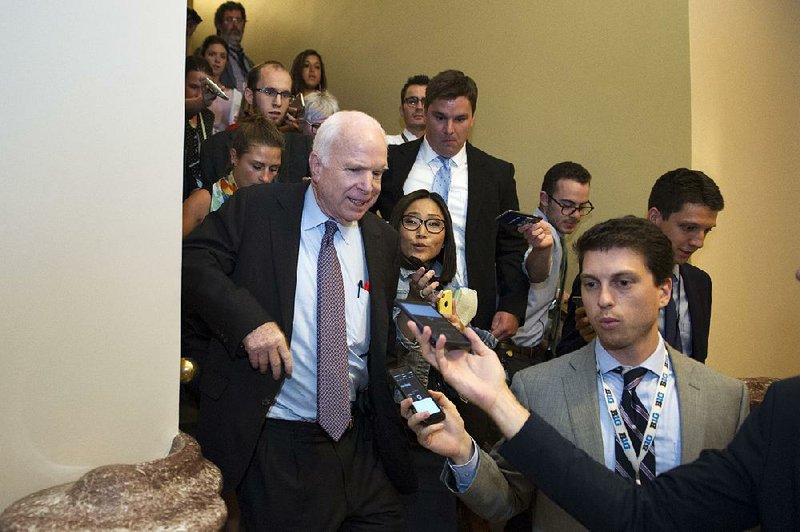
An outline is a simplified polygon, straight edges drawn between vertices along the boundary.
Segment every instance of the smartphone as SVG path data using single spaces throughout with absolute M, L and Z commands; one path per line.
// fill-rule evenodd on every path
M 453 298 L 453 294 L 452 290 L 443 290 L 441 293 L 441 297 L 437 303 L 437 309 L 440 314 L 445 315 L 452 315 Z
M 518 211 L 508 210 L 496 217 L 497 221 L 503 224 L 518 227 L 529 223 L 534 224 L 542 220 L 542 218 L 538 216 L 527 214 Z
M 582 308 L 583 306 L 582 296 L 572 296 L 572 299 L 575 305 L 576 309 L 578 308 Z
M 470 348 L 470 341 L 441 314 L 428 303 L 419 303 L 406 300 L 396 300 L 395 304 L 413 321 L 421 331 L 424 326 L 429 326 L 432 332 L 430 343 L 434 346 L 440 335 L 444 334 L 446 338 L 446 349 L 462 349 L 466 350 Z
M 414 374 L 410 368 L 404 366 L 394 369 L 390 369 L 389 372 L 394 381 L 396 386 L 403 398 L 411 398 L 413 402 L 412 407 L 415 413 L 424 412 L 429 412 L 430 416 L 422 422 L 426 425 L 429 425 L 441 422 L 445 419 L 445 415 Z

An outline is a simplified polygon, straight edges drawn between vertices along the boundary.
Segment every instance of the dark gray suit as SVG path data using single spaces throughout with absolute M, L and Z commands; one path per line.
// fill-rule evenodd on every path
M 223 474 L 226 492 L 238 486 L 250 462 L 266 417 L 282 382 L 252 369 L 242 343 L 245 336 L 265 322 L 276 322 L 289 340 L 292 336 L 295 291 L 297 284 L 297 265 L 300 242 L 300 226 L 307 183 L 256 185 L 241 189 L 217 211 L 211 213 L 184 242 L 183 265 L 183 298 L 188 310 L 198 313 L 212 333 L 200 381 L 201 400 L 198 438 L 205 456 L 219 466 Z M 360 222 L 370 284 L 370 346 L 368 354 L 369 386 L 367 392 L 375 445 L 389 479 L 401 493 L 414 490 L 416 482 L 413 471 L 408 466 L 410 455 L 399 410 L 392 400 L 387 374 L 387 347 L 394 343 L 394 326 L 389 327 L 399 271 L 397 234 L 390 226 L 370 212 Z
M 604 449 L 600 424 L 594 345 L 594 340 L 585 347 L 568 355 L 521 371 L 515 376 L 512 388 L 516 396 L 524 406 L 533 410 L 564 436 L 598 462 L 604 463 Z M 731 440 L 748 413 L 749 403 L 746 387 L 741 381 L 722 375 L 670 348 L 670 354 L 680 406 L 681 448 L 681 463 L 694 461 L 704 448 L 724 448 Z M 535 493 L 535 487 L 495 451 L 491 455 L 482 451 L 477 476 L 468 490 L 459 496 L 476 512 L 491 520 L 505 520 L 533 504 L 533 529 L 538 530 L 560 530 L 581 529 L 580 525 L 547 497 Z M 447 465 L 442 479 L 450 481 Z

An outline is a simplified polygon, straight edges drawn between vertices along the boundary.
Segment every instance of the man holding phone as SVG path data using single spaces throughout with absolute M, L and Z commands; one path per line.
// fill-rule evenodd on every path
M 512 388 L 518 410 L 535 409 L 537 415 L 599 463 L 631 482 L 636 480 L 644 484 L 681 463 L 694 460 L 703 449 L 723 447 L 728 444 L 747 415 L 749 404 L 745 383 L 717 373 L 669 347 L 658 332 L 658 310 L 669 302 L 671 287 L 672 251 L 669 240 L 654 226 L 644 219 L 629 217 L 610 220 L 590 228 L 577 242 L 585 307 L 598 336 L 589 345 L 576 352 L 517 373 Z M 578 525 L 556 504 L 542 494 L 494 449 L 491 455 L 477 449 L 458 418 L 458 412 L 442 395 L 432 394 L 446 413 L 444 423 L 427 428 L 421 423 L 425 414 L 409 415 L 406 402 L 401 406 L 422 445 L 449 458 L 441 478 L 474 510 L 489 520 L 504 520 L 532 506 L 534 530 L 570 530 Z M 441 352 L 432 363 L 463 396 L 476 401 L 475 386 L 465 387 L 463 377 L 497 363 L 468 331 L 474 354 L 453 351 L 444 358 L 443 341 L 436 344 Z M 492 377 L 481 392 L 510 396 L 504 383 Z M 426 360 L 432 361 L 428 330 L 418 335 Z M 505 434 L 508 420 L 490 413 Z M 494 367 L 493 376 L 503 372 Z M 486 407 L 486 401 L 478 401 L 479 406 Z
M 576 230 L 581 220 L 594 208 L 589 200 L 591 175 L 583 166 L 575 162 L 565 161 L 552 166 L 546 173 L 541 186 L 539 207 L 534 214 L 544 220 L 539 224 L 530 224 L 521 228 L 529 244 L 526 261 L 538 256 L 538 262 L 544 261 L 549 270 L 545 279 L 539 282 L 529 273 L 531 281 L 529 287 L 525 322 L 510 341 L 499 344 L 497 349 L 501 356 L 513 357 L 517 370 L 553 357 L 548 350 L 558 333 L 562 297 L 567 264 L 564 238 Z M 552 235 L 552 252 L 541 248 L 542 224 Z
M 692 254 L 703 247 L 705 238 L 715 226 L 718 214 L 724 207 L 724 200 L 716 183 L 703 172 L 682 168 L 666 172 L 653 185 L 648 202 L 647 219 L 659 227 L 670 240 L 673 250 L 673 301 L 660 313 L 659 326 L 663 337 L 676 349 L 701 362 L 707 359 L 712 297 L 712 284 L 710 276 L 703 270 L 688 263 Z M 595 332 L 579 302 L 571 298 L 561 340 L 556 351 L 559 356 L 578 349 L 594 338 Z M 575 278 L 571 297 L 580 296 L 581 292 L 579 278 Z

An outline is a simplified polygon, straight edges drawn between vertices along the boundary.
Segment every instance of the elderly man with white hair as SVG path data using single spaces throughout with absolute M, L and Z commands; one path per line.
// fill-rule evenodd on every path
M 183 298 L 214 333 L 209 342 L 208 361 L 200 380 L 201 408 L 198 436 L 205 456 L 222 469 L 225 490 L 236 490 L 245 529 L 308 530 L 361 528 L 403 530 L 405 517 L 398 493 L 413 491 L 415 483 L 402 424 L 387 381 L 387 346 L 393 345 L 394 327 L 389 326 L 399 270 L 397 233 L 369 211 L 379 193 L 388 154 L 384 134 L 378 122 L 361 112 L 334 113 L 319 129 L 310 158 L 311 180 L 304 183 L 276 183 L 243 189 L 205 220 L 184 242 L 183 271 Z

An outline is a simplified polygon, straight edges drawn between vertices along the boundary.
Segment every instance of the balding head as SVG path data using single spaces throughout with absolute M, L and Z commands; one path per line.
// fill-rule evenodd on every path
M 387 166 L 387 148 L 384 131 L 375 119 L 363 113 L 355 111 L 343 111 L 334 114 L 326 120 L 317 133 L 311 155 L 309 159 L 315 196 L 320 207 L 326 215 L 340 223 L 350 223 L 359 220 L 375 202 L 380 192 L 381 177 Z

